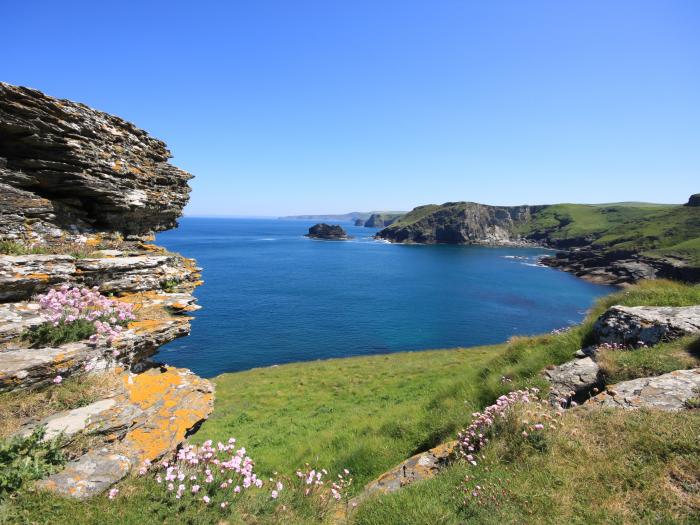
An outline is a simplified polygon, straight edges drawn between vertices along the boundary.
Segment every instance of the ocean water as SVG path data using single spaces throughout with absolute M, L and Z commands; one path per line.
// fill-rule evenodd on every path
M 512 336 L 546 332 L 579 322 L 596 298 L 612 291 L 610 287 L 590 284 L 564 272 L 537 265 L 537 259 L 547 251 L 541 249 L 435 245 L 396 245 L 375 241 L 370 237 L 378 230 L 342 224 L 354 241 L 319 241 L 302 237 L 314 222 L 293 220 L 183 218 L 178 229 L 158 234 L 158 244 L 198 260 L 205 283 L 194 292 L 203 308 L 195 313 L 191 335 L 164 346 L 156 358 L 172 365 L 187 367 L 206 377 L 228 372 L 290 362 L 425 349 L 473 346 L 503 342 Z

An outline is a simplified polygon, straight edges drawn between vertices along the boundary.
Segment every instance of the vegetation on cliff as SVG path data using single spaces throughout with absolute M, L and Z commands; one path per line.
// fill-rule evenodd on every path
M 518 337 L 501 346 L 408 353 L 294 364 L 223 375 L 215 379 L 217 394 L 215 411 L 192 441 L 223 440 L 234 434 L 256 460 L 256 470 L 265 476 L 286 475 L 310 461 L 333 472 L 349 468 L 355 480 L 352 488 L 356 493 L 367 482 L 415 452 L 425 450 L 454 436 L 471 421 L 471 415 L 511 390 L 533 387 L 547 388 L 540 372 L 547 366 L 563 363 L 588 339 L 595 318 L 612 304 L 686 306 L 700 303 L 700 287 L 658 280 L 641 284 L 601 300 L 582 325 L 560 333 L 531 337 Z M 356 523 L 503 523 L 523 521 L 560 522 L 582 517 L 583 522 L 691 522 L 698 517 L 697 480 L 699 449 L 700 413 L 621 412 L 582 408 L 565 414 L 558 431 L 549 433 L 537 447 L 525 446 L 517 435 L 506 433 L 493 438 L 477 468 L 457 463 L 432 480 L 419 483 L 395 494 L 372 497 L 360 505 L 352 520 Z M 151 479 L 138 478 L 122 483 L 117 499 L 98 498 L 85 503 L 25 490 L 4 507 L 2 517 L 15 516 L 21 522 L 42 522 L 46 516 L 76 523 L 143 523 L 173 520 L 192 523 L 227 521 L 231 523 L 313 523 L 333 521 L 334 514 L 321 502 L 282 492 L 278 500 L 245 495 L 224 511 L 191 502 L 166 500 Z M 636 374 L 633 367 L 651 375 L 666 372 L 669 366 L 698 367 L 697 337 L 662 346 L 658 360 L 651 352 L 631 362 L 631 352 L 610 353 L 605 365 L 610 374 L 620 378 Z M 478 484 L 481 497 L 470 496 Z
M 621 203 L 597 205 L 573 204 L 559 204 L 542 206 L 498 207 L 461 202 L 422 206 L 416 208 L 379 233 L 379 237 L 396 242 L 501 243 L 516 241 L 531 241 L 559 249 L 582 251 L 573 258 L 581 263 L 572 269 L 581 273 L 596 267 L 609 268 L 613 263 L 624 261 L 627 265 L 625 278 L 628 282 L 656 275 L 692 280 L 700 280 L 700 211 L 695 206 L 649 204 L 645 203 Z M 630 264 L 642 264 L 647 267 L 630 269 Z M 570 262 L 565 259 L 559 265 L 566 269 Z M 622 266 L 613 271 L 620 275 L 623 270 Z

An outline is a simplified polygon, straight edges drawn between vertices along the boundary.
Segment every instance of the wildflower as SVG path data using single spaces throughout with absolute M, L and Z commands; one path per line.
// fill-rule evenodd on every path
M 203 502 L 208 505 L 210 502 L 210 497 L 208 495 L 204 495 L 202 498 Z
M 277 490 L 273 490 L 271 493 L 271 498 L 273 499 L 277 499 L 278 495 L 278 491 Z
M 57 375 L 53 380 L 53 383 L 59 385 L 57 384 L 61 384 L 63 379 L 61 375 Z
M 118 494 L 119 493 L 119 489 L 117 488 L 111 488 L 108 493 L 108 498 L 111 500 L 115 498 Z

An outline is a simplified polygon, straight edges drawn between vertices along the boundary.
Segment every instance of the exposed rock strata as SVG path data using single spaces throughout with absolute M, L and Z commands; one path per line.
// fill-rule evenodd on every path
M 636 307 L 612 306 L 594 323 L 593 334 L 599 343 L 617 344 L 636 347 L 642 343 L 647 346 L 651 346 L 663 341 L 673 340 L 687 335 L 700 333 L 700 306 L 680 307 L 665 307 L 643 306 Z
M 189 196 L 189 174 L 167 163 L 170 154 L 164 144 L 126 121 L 77 103 L 51 98 L 37 91 L 0 83 L 0 240 L 22 255 L 0 255 L 0 391 L 30 388 L 62 388 L 51 383 L 59 375 L 63 378 L 98 373 L 113 374 L 121 378 L 106 396 L 89 405 L 49 416 L 46 420 L 25 422 L 24 433 L 39 425 L 47 425 L 48 436 L 64 431 L 70 440 L 84 434 L 99 444 L 38 486 L 75 497 L 88 497 L 105 489 L 144 463 L 170 452 L 212 412 L 212 384 L 188 371 L 165 366 L 154 368 L 149 359 L 163 344 L 190 333 L 188 313 L 198 308 L 191 291 L 202 282 L 195 262 L 148 243 L 153 232 L 174 226 Z M 63 284 L 98 288 L 116 299 L 132 303 L 136 317 L 112 343 L 80 341 L 51 347 L 29 348 L 22 336 L 26 330 L 43 323 L 35 295 Z
M 170 153 L 164 143 L 150 136 L 146 132 L 119 118 L 71 101 L 50 97 L 36 90 L 0 83 L 0 226 L 0 238 L 34 238 L 38 236 L 48 240 L 81 231 L 119 231 L 125 234 L 142 234 L 174 227 L 189 196 L 188 182 L 192 175 L 169 164 Z
M 597 406 L 630 409 L 649 408 L 670 411 L 676 411 L 685 409 L 689 400 L 700 398 L 700 369 L 692 369 L 690 370 L 680 370 L 654 377 L 641 378 L 619 383 L 608 388 L 607 392 L 602 393 L 591 399 L 588 403 Z

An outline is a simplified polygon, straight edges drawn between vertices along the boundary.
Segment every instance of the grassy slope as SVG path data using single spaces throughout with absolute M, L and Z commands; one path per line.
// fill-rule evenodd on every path
M 561 241 L 574 238 L 583 237 L 590 239 L 595 247 L 607 250 L 635 250 L 651 256 L 663 256 L 673 254 L 685 256 L 695 264 L 700 263 L 700 209 L 682 206 L 589 205 L 557 204 L 546 208 L 536 214 L 532 222 L 522 227 L 520 232 L 526 235 L 548 232 L 550 239 Z
M 247 447 L 262 473 L 289 472 L 306 462 L 335 471 L 346 466 L 353 471 L 357 488 L 411 454 L 453 436 L 456 430 L 469 422 L 471 411 L 481 408 L 509 389 L 542 384 L 538 373 L 547 365 L 567 361 L 587 336 L 591 321 L 564 334 L 515 339 L 506 344 L 482 348 L 409 353 L 295 364 L 223 375 L 216 379 L 217 397 L 214 415 L 193 438 L 198 442 L 208 438 L 223 440 L 232 435 Z M 212 523 L 221 519 L 221 511 L 186 502 L 168 504 L 149 481 L 133 480 L 122 484 L 120 499 L 112 503 L 101 497 L 86 503 L 22 492 L 15 500 L 0 507 L 0 521 L 42 523 L 163 523 Z M 460 507 L 443 503 L 453 496 L 462 472 L 454 470 L 431 483 L 414 487 L 414 503 L 408 506 L 401 495 L 368 502 L 358 517 L 362 523 L 427 523 L 439 513 L 443 513 L 448 524 L 465 518 Z M 289 510 L 283 513 L 269 502 L 250 498 L 242 501 L 226 518 L 230 523 L 312 523 L 322 518 L 318 511 L 287 493 L 285 502 Z M 665 282 L 649 282 L 603 299 L 591 315 L 595 316 L 612 303 L 686 305 L 700 303 L 700 288 Z M 646 452 L 620 459 L 615 466 L 623 481 L 653 466 L 657 474 L 659 461 L 680 461 L 688 446 L 684 440 L 676 451 L 659 437 Z M 561 487 L 547 483 L 546 471 L 528 469 L 527 464 L 509 466 L 516 470 L 521 488 L 513 494 L 512 507 L 519 510 L 532 498 L 540 498 L 537 509 Z M 570 461 L 558 474 L 572 497 L 584 485 L 575 481 L 578 464 L 587 465 L 590 457 L 564 448 L 561 458 L 534 458 L 531 467 L 548 468 L 548 462 Z M 633 365 L 655 373 L 653 362 L 628 362 L 612 360 L 608 365 L 611 374 L 625 374 Z M 659 425 L 697 425 L 697 413 L 686 416 L 660 416 Z M 659 372 L 680 362 L 690 367 L 695 361 L 679 347 L 664 353 L 680 361 L 659 365 Z M 600 434 L 601 447 L 616 445 L 620 437 L 613 430 Z M 605 427 L 606 421 L 593 418 L 589 424 Z M 401 521 L 399 513 L 405 510 L 413 521 Z M 638 435 L 653 437 L 654 426 Z M 510 385 L 501 383 L 502 375 L 514 379 Z M 583 419 L 581 433 L 591 430 Z M 621 506 L 628 509 L 628 501 L 618 498 Z M 632 421 L 630 429 L 643 428 Z M 525 488 L 532 482 L 531 497 Z

